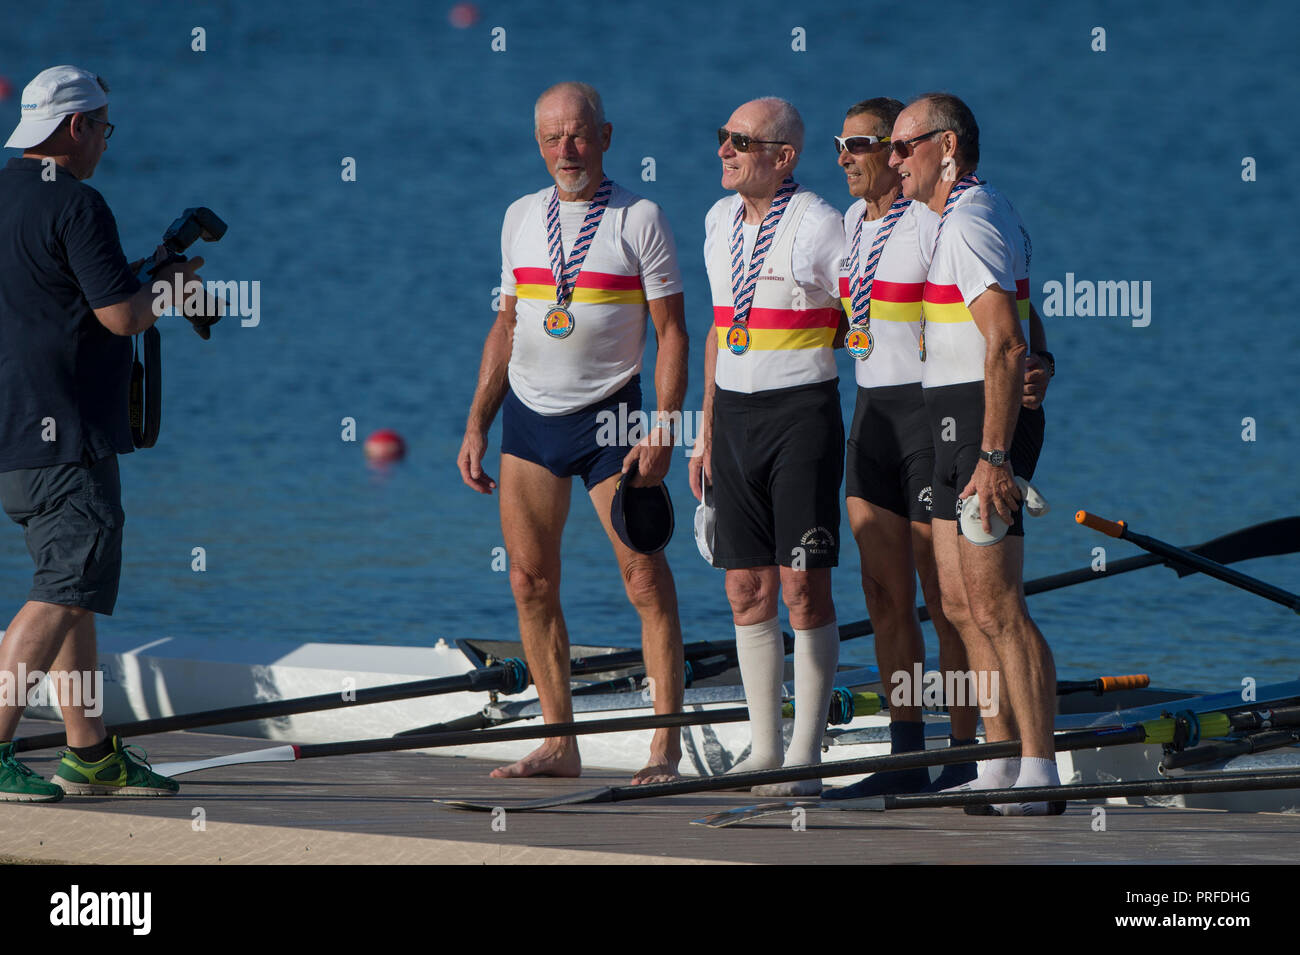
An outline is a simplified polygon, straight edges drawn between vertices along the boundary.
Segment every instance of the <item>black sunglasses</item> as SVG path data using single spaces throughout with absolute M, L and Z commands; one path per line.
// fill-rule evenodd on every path
M 910 157 L 914 151 L 914 145 L 944 131 L 936 129 L 916 137 L 905 140 L 892 142 L 891 147 L 893 154 L 898 156 L 902 160 Z
M 768 141 L 758 140 L 744 134 L 730 131 L 724 128 L 719 128 L 717 132 L 719 147 L 730 139 L 734 148 L 740 153 L 748 152 L 753 145 L 763 145 L 768 144 L 787 145 L 786 141 Z

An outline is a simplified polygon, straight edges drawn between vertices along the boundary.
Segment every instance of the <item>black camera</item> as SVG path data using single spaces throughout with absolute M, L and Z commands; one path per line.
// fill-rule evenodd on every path
M 143 363 L 134 343 L 128 407 L 133 444 L 138 448 L 154 447 L 160 430 L 161 390 L 161 338 L 156 326 L 152 326 L 142 334 Z M 193 207 L 185 210 L 168 228 L 164 234 L 162 248 L 146 260 L 139 278 L 142 284 L 149 284 L 166 266 L 187 260 L 184 252 L 196 241 L 219 241 L 228 229 L 226 223 L 207 207 Z M 210 326 L 216 323 L 224 312 L 223 307 L 213 316 L 204 315 L 196 316 L 186 314 L 182 301 L 176 301 L 176 310 L 190 321 L 196 332 L 204 340 L 210 340 Z

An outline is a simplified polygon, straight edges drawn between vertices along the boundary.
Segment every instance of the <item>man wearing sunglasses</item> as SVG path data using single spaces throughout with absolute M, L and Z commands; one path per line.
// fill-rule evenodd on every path
M 839 277 L 840 295 L 851 325 L 845 341 L 858 384 L 856 406 L 846 445 L 846 499 L 849 521 L 860 552 L 864 597 L 874 629 L 877 664 L 888 691 L 892 674 L 912 675 L 925 658 L 923 638 L 915 608 L 917 575 L 939 639 L 941 665 L 946 670 L 966 670 L 966 657 L 960 637 L 942 612 L 930 528 L 934 449 L 921 386 L 922 365 L 917 354 L 922 296 L 938 217 L 923 204 L 903 198 L 898 174 L 889 166 L 891 128 L 904 105 L 896 99 L 876 98 L 857 103 L 848 110 L 841 136 L 834 137 L 838 163 L 844 171 L 849 192 L 855 199 L 844 217 L 846 244 Z M 947 767 L 933 784 L 925 768 L 875 774 L 857 783 L 829 790 L 824 796 L 830 799 L 913 792 L 962 784 L 975 776 L 973 763 Z M 911 701 L 890 707 L 891 752 L 902 753 L 925 749 L 921 709 Z M 953 745 L 974 742 L 976 711 L 972 706 L 950 707 Z
M 1032 478 L 1044 437 L 1043 411 L 1025 401 L 1027 356 L 1044 348 L 1041 324 L 1033 321 L 1028 299 L 1031 244 L 1020 218 L 1004 195 L 974 176 L 979 160 L 979 129 L 968 106 L 951 94 L 925 94 L 903 110 L 893 126 L 890 164 L 901 176 L 903 196 L 925 204 L 941 218 L 924 294 L 920 346 L 923 391 L 935 440 L 933 539 L 945 612 L 961 633 L 970 663 L 976 672 L 1000 672 L 1001 696 L 998 716 L 985 719 L 988 740 L 1023 739 L 1021 759 L 984 762 L 977 779 L 964 785 L 978 789 L 1059 784 L 1052 736 L 1055 704 L 1055 671 L 1051 651 L 1029 615 L 1023 592 L 1022 495 L 1013 477 Z M 980 546 L 960 533 L 957 519 L 961 500 L 979 495 L 979 520 L 987 536 L 993 511 L 1010 527 L 1005 536 Z M 1064 803 L 1024 802 L 995 807 L 1004 815 L 1042 815 L 1063 810 Z
M 612 526 L 611 507 L 620 477 L 634 468 L 633 486 L 660 485 L 668 471 L 675 439 L 668 422 L 679 419 L 686 385 L 688 349 L 681 282 L 672 235 L 660 208 L 604 178 L 603 157 L 612 137 L 598 92 L 587 84 L 566 82 L 545 90 L 535 105 L 535 136 L 553 185 L 515 201 L 507 210 L 502 231 L 502 307 L 485 344 L 478 382 L 458 462 L 465 484 L 486 495 L 498 485 L 482 469 L 487 433 L 499 408 L 503 415 L 500 510 L 510 576 L 527 661 L 548 723 L 572 721 L 568 637 L 559 600 L 561 537 L 569 509 L 572 476 L 581 477 L 616 555 L 628 597 L 642 621 L 642 643 L 656 714 L 681 711 L 684 665 L 674 581 L 663 553 L 639 554 L 623 543 Z M 650 433 L 631 449 L 607 440 L 605 420 L 635 421 L 641 407 L 640 374 L 648 315 L 659 341 L 654 382 L 658 407 Z M 521 760 L 492 772 L 493 777 L 578 776 L 582 767 L 575 737 L 554 737 Z M 679 729 L 659 729 L 653 737 L 649 761 L 633 780 L 634 784 L 673 780 L 681 754 Z
M 794 634 L 795 722 L 784 765 L 819 763 L 839 645 L 831 588 L 831 569 L 838 561 L 839 491 L 843 467 L 843 431 L 833 346 L 842 316 L 836 287 L 844 234 L 840 215 L 819 197 L 796 185 L 792 177 L 803 146 L 803 122 L 791 104 L 770 97 L 741 105 L 718 133 L 723 188 L 735 193 L 718 201 L 706 218 L 705 260 L 714 303 L 714 319 L 707 342 L 703 428 L 691 466 L 691 490 L 701 499 L 706 481 L 712 483 L 716 517 L 713 564 L 726 570 L 725 587 L 732 611 L 752 734 L 751 754 L 734 772 L 782 766 L 781 701 L 785 649 L 777 611 L 778 594 L 785 600 Z M 802 795 L 820 792 L 820 780 L 756 787 L 760 795 Z
M 127 410 L 132 360 L 131 337 L 156 323 L 152 285 L 141 285 L 123 253 L 113 215 L 100 193 L 83 181 L 92 177 L 111 137 L 107 84 L 95 74 L 67 65 L 39 73 L 21 94 L 21 120 L 4 146 L 24 150 L 0 171 L 0 414 L 0 504 L 23 529 L 36 567 L 33 588 L 0 642 L 0 677 L 12 687 L 20 670 L 78 673 L 86 685 L 98 666 L 94 614 L 112 615 L 118 591 L 124 518 L 117 455 L 134 450 Z M 53 801 L 65 795 L 173 795 L 179 785 L 136 762 L 84 698 L 60 700 L 69 747 L 51 783 L 40 779 L 15 758 L 11 743 L 24 707 L 10 703 L 0 706 L 0 801 Z M 157 277 L 167 283 L 195 281 L 202 258 L 194 258 Z

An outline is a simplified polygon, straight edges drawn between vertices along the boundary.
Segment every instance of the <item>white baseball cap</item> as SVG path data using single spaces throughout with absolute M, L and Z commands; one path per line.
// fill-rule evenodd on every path
M 68 65 L 48 68 L 38 74 L 23 90 L 20 102 L 21 120 L 5 144 L 6 148 L 26 149 L 39 144 L 51 135 L 65 116 L 75 113 L 90 112 L 108 104 L 108 95 L 96 74 Z

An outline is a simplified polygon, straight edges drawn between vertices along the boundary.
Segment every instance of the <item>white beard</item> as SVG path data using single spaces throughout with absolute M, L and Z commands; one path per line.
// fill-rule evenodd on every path
M 556 181 L 562 190 L 574 194 L 582 192 L 590 184 L 590 173 L 585 170 L 578 174 L 557 174 Z

